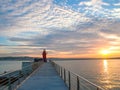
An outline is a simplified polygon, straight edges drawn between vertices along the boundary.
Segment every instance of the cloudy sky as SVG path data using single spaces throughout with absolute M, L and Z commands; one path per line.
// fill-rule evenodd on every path
M 105 50 L 109 51 L 109 57 L 115 57 L 120 56 L 120 0 L 0 0 L 0 57 L 7 56 L 32 56 L 36 57 L 37 56 L 41 57 L 41 54 L 43 49 L 47 49 L 48 55 L 50 57 L 62 57 L 60 58 L 69 57 L 102 57 L 101 53 L 99 53 L 103 50 Z

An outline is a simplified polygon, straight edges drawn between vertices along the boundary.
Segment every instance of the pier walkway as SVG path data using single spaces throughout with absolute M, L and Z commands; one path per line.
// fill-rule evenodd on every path
M 68 89 L 64 82 L 59 75 L 55 69 L 51 64 L 49 61 L 48 63 L 44 63 L 39 69 L 38 67 L 38 70 L 33 74 L 19 86 L 16 90 L 68 90 Z

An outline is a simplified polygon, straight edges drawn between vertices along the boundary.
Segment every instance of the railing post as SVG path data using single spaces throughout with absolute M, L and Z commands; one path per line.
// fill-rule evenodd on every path
M 61 66 L 60 68 L 60 77 L 61 75 Z
M 71 80 L 70 71 L 68 71 L 68 75 L 69 81 L 69 90 L 71 90 Z
M 8 90 L 12 90 L 11 87 L 11 78 L 9 74 L 8 81 Z
M 18 86 L 20 83 L 20 78 L 22 78 L 22 73 L 23 72 L 19 71 L 18 80 Z
M 60 76 L 60 66 L 58 65 L 59 70 L 58 74 L 59 73 Z
M 99 90 L 98 86 L 97 89 L 98 90 Z
M 64 81 L 66 84 L 66 72 L 64 67 Z
M 63 78 L 63 74 L 62 67 L 61 68 L 61 78 Z
M 77 90 L 80 90 L 80 83 L 78 75 L 77 78 Z

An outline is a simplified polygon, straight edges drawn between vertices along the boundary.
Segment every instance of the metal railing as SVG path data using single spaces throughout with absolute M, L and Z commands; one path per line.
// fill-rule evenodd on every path
M 14 73 L 9 73 L 8 75 L 2 76 L 0 78 L 0 90 L 16 90 L 14 89 L 18 87 L 16 86 L 19 86 L 23 80 L 24 80 L 33 72 L 44 62 L 34 62 L 30 65 L 26 66 L 23 68 L 21 69 L 23 70 L 19 70 L 12 72 Z
M 64 81 L 67 86 L 68 86 L 69 90 L 106 90 L 97 85 L 93 83 L 79 75 L 73 72 L 72 72 L 69 70 L 57 64 L 53 61 L 51 61 L 51 62 L 55 68 L 56 70 Z

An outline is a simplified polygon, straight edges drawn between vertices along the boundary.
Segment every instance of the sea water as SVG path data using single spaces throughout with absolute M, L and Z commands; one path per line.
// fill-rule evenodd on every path
M 56 61 L 57 63 L 73 72 L 80 75 L 81 76 L 98 85 L 104 88 L 104 89 L 111 90 L 120 90 L 120 59 L 112 60 L 114 59 L 108 60 L 105 59 L 101 60 L 67 60 L 61 61 L 63 60 Z
M 11 72 L 16 70 L 20 70 L 22 67 L 22 62 L 31 62 L 28 60 L 0 60 L 0 74 L 6 73 L 7 72 Z

